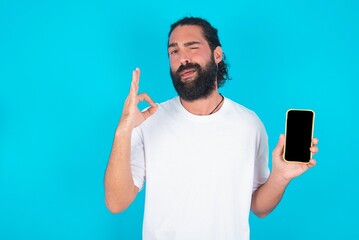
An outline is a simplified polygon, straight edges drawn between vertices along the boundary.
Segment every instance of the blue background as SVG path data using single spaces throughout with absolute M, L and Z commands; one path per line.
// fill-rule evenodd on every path
M 162 102 L 176 95 L 170 79 L 166 47 L 168 30 L 171 23 L 182 17 L 192 15 L 206 18 L 218 29 L 223 48 L 231 65 L 230 72 L 233 79 L 220 91 L 226 96 L 255 111 L 266 125 L 271 150 L 276 144 L 279 134 L 284 132 L 285 111 L 289 108 L 310 108 L 316 111 L 315 135 L 320 139 L 320 151 L 316 156 L 317 166 L 293 181 L 287 189 L 281 203 L 273 213 L 264 219 L 250 216 L 252 239 L 359 239 L 358 224 L 358 175 L 357 138 L 358 130 L 359 30 L 359 1 L 340 0 L 252 1 L 157 1 L 127 2 L 110 0 L 94 1 L 36 1 L 0 0 L 0 239 L 141 239 L 144 195 L 144 190 L 126 211 L 118 215 L 110 214 L 104 203 L 103 178 L 114 134 L 131 81 L 131 72 L 136 66 L 141 68 L 141 90 L 149 93 L 156 102 Z

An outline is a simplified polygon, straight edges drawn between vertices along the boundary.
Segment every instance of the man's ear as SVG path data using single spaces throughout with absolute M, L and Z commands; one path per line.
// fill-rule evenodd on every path
M 223 52 L 221 47 L 219 46 L 217 46 L 214 50 L 214 57 L 216 64 L 217 64 L 223 60 Z

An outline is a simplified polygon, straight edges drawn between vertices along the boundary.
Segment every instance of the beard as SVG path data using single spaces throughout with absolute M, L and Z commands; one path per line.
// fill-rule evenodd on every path
M 214 60 L 213 53 L 209 61 L 203 69 L 199 64 L 193 63 L 189 63 L 185 65 L 181 65 L 175 73 L 170 69 L 170 73 L 174 87 L 180 97 L 184 100 L 189 101 L 193 101 L 199 99 L 208 97 L 215 89 L 216 85 L 216 80 L 218 67 Z M 188 69 L 196 69 L 197 76 L 192 80 L 186 81 L 188 80 L 181 80 L 181 72 Z

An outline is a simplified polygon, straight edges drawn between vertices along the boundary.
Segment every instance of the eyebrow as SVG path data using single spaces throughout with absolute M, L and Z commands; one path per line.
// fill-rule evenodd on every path
M 201 42 L 197 41 L 192 41 L 184 43 L 185 48 L 186 47 L 197 44 L 201 44 Z M 175 47 L 179 46 L 178 45 L 178 43 L 172 43 L 168 45 L 168 48 Z

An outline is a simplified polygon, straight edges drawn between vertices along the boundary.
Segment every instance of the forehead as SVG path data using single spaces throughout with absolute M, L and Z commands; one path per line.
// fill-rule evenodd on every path
M 171 34 L 169 38 L 169 44 L 174 43 L 182 43 L 190 41 L 194 41 L 207 42 L 203 35 L 203 32 L 201 27 L 200 26 L 192 25 L 185 25 L 183 26 L 179 26 L 174 29 Z

